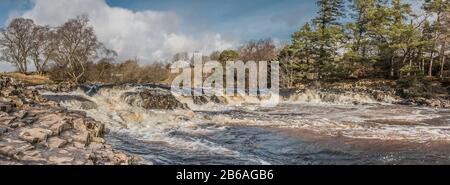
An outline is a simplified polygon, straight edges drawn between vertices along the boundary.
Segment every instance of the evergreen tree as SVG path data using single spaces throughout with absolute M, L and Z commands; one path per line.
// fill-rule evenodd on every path
M 350 0 L 351 4 L 350 7 L 352 11 L 350 14 L 353 22 L 347 23 L 346 27 L 349 33 L 349 40 L 347 44 L 347 52 L 345 53 L 344 60 L 349 62 L 353 65 L 355 69 L 353 73 L 358 77 L 370 75 L 369 74 L 374 61 L 371 57 L 370 53 L 372 48 L 370 44 L 371 38 L 368 34 L 369 24 L 371 20 L 370 13 L 375 10 L 376 0 Z
M 433 76 L 433 66 L 437 51 L 438 43 L 441 47 L 440 55 L 441 53 L 441 65 L 440 76 L 442 77 L 444 67 L 445 59 L 445 51 L 448 35 L 448 31 L 450 24 L 448 18 L 450 13 L 450 3 L 446 0 L 425 0 L 423 7 L 424 10 L 430 14 L 434 15 L 436 18 L 434 25 L 433 47 L 432 48 L 430 58 L 430 63 L 428 73 L 429 76 Z
M 316 49 L 315 49 L 317 57 L 315 64 L 315 68 L 317 73 L 321 76 L 328 74 L 333 65 L 332 63 L 335 59 L 337 55 L 337 52 L 344 41 L 345 35 L 340 20 L 344 15 L 344 0 L 320 0 L 316 3 L 319 7 L 318 17 L 313 20 L 314 25 L 316 29 L 317 38 L 315 39 Z

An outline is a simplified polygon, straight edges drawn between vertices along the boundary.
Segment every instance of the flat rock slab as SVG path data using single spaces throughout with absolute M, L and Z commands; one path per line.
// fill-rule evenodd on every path
M 116 151 L 104 141 L 104 134 L 106 129 L 104 124 L 88 117 L 85 112 L 68 110 L 51 101 L 48 101 L 42 98 L 37 91 L 30 90 L 21 85 L 16 83 L 11 79 L 0 78 L 0 164 L 59 164 L 63 165 L 104 164 L 113 165 L 126 164 L 137 164 L 141 159 Z M 95 105 L 89 105 L 92 109 Z
M 69 142 L 65 140 L 58 137 L 52 137 L 47 140 L 47 146 L 50 148 L 61 148 L 67 144 Z
M 50 135 L 53 133 L 51 130 L 49 130 L 41 128 L 25 128 L 20 132 L 19 137 L 24 140 L 31 143 L 37 143 L 43 141 L 45 141 L 48 137 Z

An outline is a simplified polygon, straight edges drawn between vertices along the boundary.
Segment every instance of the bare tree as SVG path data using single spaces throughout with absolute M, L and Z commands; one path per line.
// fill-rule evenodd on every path
M 263 39 L 256 41 L 254 40 L 250 41 L 242 46 L 239 51 L 240 53 L 240 59 L 244 61 L 251 61 L 249 60 L 258 61 L 268 61 L 273 60 L 277 58 L 278 52 L 276 47 L 272 39 Z
M 28 58 L 32 49 L 33 31 L 35 25 L 33 20 L 21 18 L 13 19 L 7 28 L 1 30 L 0 46 L 2 57 L 6 62 L 13 63 L 21 73 L 26 73 L 28 69 L 27 66 Z
M 58 66 L 64 68 L 65 73 L 69 81 L 77 84 L 80 83 L 80 80 L 84 75 L 86 71 L 86 66 L 88 62 L 93 60 L 97 55 L 97 51 L 102 45 L 98 40 L 92 27 L 88 25 L 89 19 L 85 16 L 81 16 L 74 19 L 69 20 L 56 30 L 55 36 L 56 46 L 56 51 L 52 54 L 52 58 Z
M 113 65 L 112 65 L 115 61 L 117 56 L 118 56 L 117 52 L 111 49 L 109 49 L 103 46 L 103 43 L 99 53 L 100 60 L 96 63 L 97 71 L 98 71 L 97 78 L 94 80 L 98 82 L 103 78 L 105 78 L 103 76 L 110 75 L 111 75 L 112 71 L 107 72 L 105 72 L 111 69 Z M 93 76 L 92 74 L 88 76 Z M 105 73 L 107 73 L 107 74 L 105 75 Z
M 47 65 L 54 53 L 57 48 L 56 48 L 53 37 L 55 36 L 54 32 L 52 32 L 48 26 L 41 26 L 37 25 L 33 28 L 32 37 L 30 57 L 34 64 L 36 69 L 36 72 L 41 75 L 45 72 Z

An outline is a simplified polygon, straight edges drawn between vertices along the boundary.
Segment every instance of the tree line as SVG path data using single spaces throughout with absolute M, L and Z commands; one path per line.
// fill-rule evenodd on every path
M 450 76 L 450 11 L 450 2 L 446 0 L 429 0 L 419 1 L 415 3 L 422 3 L 421 10 L 414 10 L 411 4 L 406 1 L 398 0 L 318 0 L 317 5 L 319 9 L 316 16 L 292 35 L 292 41 L 278 49 L 272 39 L 251 40 L 235 50 L 227 50 L 220 52 L 214 52 L 207 58 L 223 62 L 236 60 L 249 61 L 265 61 L 276 60 L 280 61 L 282 72 L 280 78 L 284 87 L 292 87 L 298 84 L 313 80 L 333 80 L 368 78 L 379 78 L 392 79 L 408 83 L 410 85 L 419 84 L 425 79 L 442 79 Z
M 317 0 L 319 9 L 317 16 L 292 35 L 292 43 L 284 47 L 280 52 L 279 58 L 283 65 L 285 83 L 290 86 L 306 78 L 306 74 L 315 74 L 317 79 L 331 79 L 376 77 L 398 79 L 422 78 L 426 76 L 443 78 L 449 76 L 450 65 L 446 62 L 449 58 L 450 24 L 450 2 L 446 0 L 424 0 L 420 12 L 413 10 L 412 5 L 401 0 Z
M 62 71 L 66 77 L 76 83 L 78 83 L 86 71 L 86 63 L 94 58 L 98 56 L 100 49 L 107 51 L 98 40 L 92 27 L 88 26 L 88 20 L 86 16 L 81 16 L 74 19 L 70 19 L 62 25 L 56 28 L 52 28 L 35 24 L 32 19 L 18 18 L 12 20 L 7 28 L 1 30 L 0 44 L 2 60 L 14 64 L 20 73 L 27 73 L 29 69 L 28 63 L 33 63 L 37 74 L 43 74 L 47 68 L 50 61 L 52 61 L 54 65 L 66 69 Z
M 100 82 L 109 83 L 116 82 L 129 83 L 152 82 L 158 82 L 167 78 L 168 70 L 166 66 L 158 63 L 144 66 L 140 66 L 137 59 L 128 60 L 121 63 L 114 62 L 118 53 L 104 46 L 98 39 L 92 26 L 89 25 L 89 19 L 85 16 L 80 16 L 73 19 L 70 19 L 63 24 L 57 27 L 43 26 L 36 24 L 32 19 L 19 18 L 13 19 L 6 28 L 0 29 L 0 44 L 1 60 L 13 64 L 20 73 L 30 73 L 29 63 L 33 65 L 35 73 L 42 75 L 46 74 L 53 80 L 59 82 L 69 82 L 77 84 L 87 82 Z
M 424 79 L 446 78 L 450 76 L 450 65 L 449 61 L 450 47 L 450 4 L 448 0 L 423 0 L 422 10 L 414 10 L 409 1 L 395 0 L 317 0 L 319 9 L 316 16 L 293 34 L 291 42 L 279 47 L 270 39 L 251 40 L 234 50 L 217 51 L 205 56 L 203 60 L 215 60 L 223 62 L 236 60 L 249 61 L 280 61 L 282 72 L 280 78 L 284 86 L 291 87 L 309 80 L 332 80 L 366 78 L 389 78 L 411 83 L 417 83 Z M 113 82 L 144 82 L 160 80 L 169 76 L 168 65 L 157 64 L 141 67 L 136 59 L 120 63 L 114 63 L 117 53 L 105 47 L 97 38 L 94 30 L 88 23 L 87 17 L 80 16 L 54 28 L 37 25 L 30 19 L 19 18 L 12 20 L 9 26 L 0 30 L 0 49 L 2 60 L 14 64 L 20 72 L 25 73 L 29 71 L 27 64 L 32 63 L 39 74 L 47 74 L 59 81 L 67 80 L 76 83 L 90 81 Z M 191 59 L 186 52 L 174 54 L 173 61 Z

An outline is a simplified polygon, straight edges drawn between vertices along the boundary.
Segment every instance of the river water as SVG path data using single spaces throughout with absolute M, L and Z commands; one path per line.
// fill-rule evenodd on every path
M 276 107 L 266 108 L 253 104 L 238 103 L 239 100 L 230 101 L 227 105 L 208 103 L 204 105 L 196 105 L 185 99 L 179 100 L 188 105 L 191 110 L 150 110 L 126 103 L 122 96 L 126 92 L 135 92 L 135 88 L 127 89 L 103 89 L 91 97 L 79 90 L 65 95 L 87 99 L 97 104 L 97 109 L 85 110 L 89 116 L 105 123 L 110 132 L 107 136 L 107 142 L 117 149 L 139 156 L 152 164 L 319 164 L 450 164 L 450 110 L 396 105 L 385 102 L 381 103 L 361 95 L 345 95 L 333 96 L 332 101 L 323 101 L 321 97 L 314 93 L 305 93 L 287 97 Z M 83 110 L 79 98 L 63 101 L 62 105 L 75 110 Z M 47 92 L 46 96 L 50 97 L 56 95 Z

